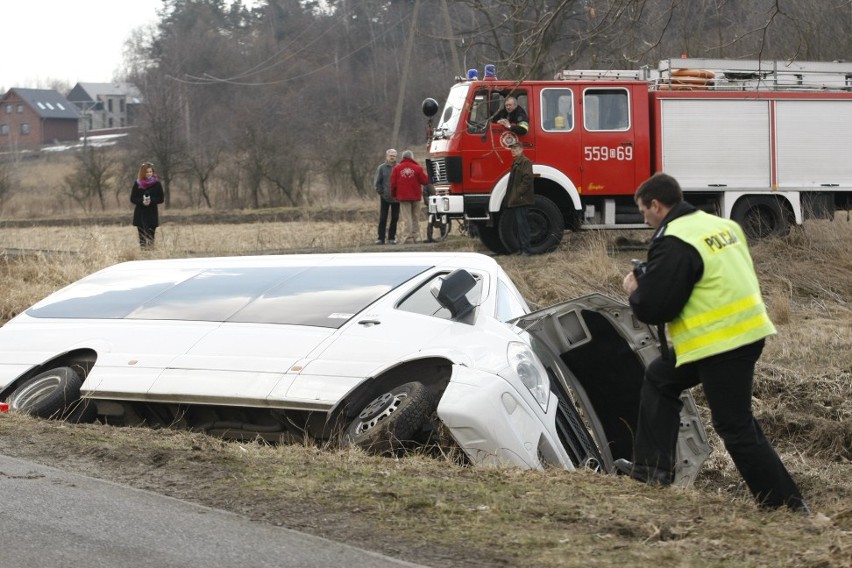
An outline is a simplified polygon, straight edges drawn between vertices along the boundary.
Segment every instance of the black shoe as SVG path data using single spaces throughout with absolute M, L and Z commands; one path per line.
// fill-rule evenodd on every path
M 812 514 L 810 509 L 804 499 L 791 498 L 787 503 L 787 507 L 792 511 L 806 515 Z
M 668 486 L 673 483 L 673 474 L 650 466 L 634 463 L 625 459 L 617 459 L 613 464 L 618 474 L 626 475 L 641 482 L 655 485 Z

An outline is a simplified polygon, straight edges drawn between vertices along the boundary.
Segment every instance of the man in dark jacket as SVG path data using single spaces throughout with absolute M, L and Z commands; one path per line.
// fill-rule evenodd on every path
M 507 213 L 514 216 L 516 231 L 519 247 L 518 254 L 529 257 L 532 253 L 530 227 L 528 217 L 529 208 L 536 201 L 533 186 L 533 173 L 532 162 L 523 154 L 523 144 L 518 141 L 509 146 L 514 159 L 513 159 L 507 184 L 507 194 L 506 199 Z
M 492 122 L 499 124 L 519 136 L 525 135 L 528 131 L 529 127 L 529 120 L 526 111 L 518 103 L 516 97 L 512 96 L 507 96 L 504 102 L 504 108 L 499 111 L 493 117 Z
M 796 511 L 809 511 L 798 488 L 754 418 L 751 407 L 754 368 L 764 346 L 765 338 L 777 332 L 766 312 L 744 232 L 736 222 L 702 212 L 684 201 L 678 181 L 665 174 L 655 174 L 638 187 L 634 197 L 646 223 L 657 230 L 650 243 L 647 262 L 626 275 L 622 284 L 636 318 L 648 324 L 667 324 L 675 353 L 669 354 L 664 331 L 660 336 L 663 354 L 648 365 L 642 387 L 633 461 L 615 460 L 616 471 L 647 483 L 670 485 L 673 479 L 681 404 L 680 393 L 685 389 L 702 384 L 714 427 L 750 490 L 761 505 L 771 508 L 786 506 Z
M 397 151 L 393 149 L 387 149 L 385 161 L 377 167 L 374 185 L 380 199 L 380 216 L 378 226 L 378 237 L 375 244 L 385 244 L 386 233 L 389 244 L 396 244 L 397 225 L 400 212 L 400 203 L 391 196 L 390 183 L 391 175 L 397 161 Z M 390 224 L 386 223 L 390 212 Z

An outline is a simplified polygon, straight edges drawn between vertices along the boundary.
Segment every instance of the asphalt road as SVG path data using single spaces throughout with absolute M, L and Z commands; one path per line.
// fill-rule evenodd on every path
M 67 472 L 0 454 L 0 568 L 62 567 L 93 568 L 250 567 L 324 568 L 358 566 L 381 568 L 418 567 L 413 564 L 299 532 L 253 522 L 234 514 Z

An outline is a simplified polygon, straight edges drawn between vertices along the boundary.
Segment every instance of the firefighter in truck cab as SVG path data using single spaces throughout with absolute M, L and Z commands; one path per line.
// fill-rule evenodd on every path
M 523 136 L 529 131 L 529 120 L 526 112 L 518 103 L 517 99 L 513 96 L 507 96 L 504 102 L 504 108 L 497 112 L 492 119 L 492 122 L 500 125 L 509 130 L 518 136 Z

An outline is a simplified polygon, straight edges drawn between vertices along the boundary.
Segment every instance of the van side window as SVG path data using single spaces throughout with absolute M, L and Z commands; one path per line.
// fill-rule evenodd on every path
M 541 112 L 542 128 L 546 131 L 566 132 L 572 130 L 574 125 L 574 109 L 573 92 L 571 89 L 559 88 L 542 89 L 541 96 Z
M 610 88 L 608 89 L 587 89 L 583 95 L 584 117 L 584 125 L 587 131 L 627 131 L 630 127 L 628 90 L 620 88 Z
M 452 315 L 450 311 L 440 305 L 437 300 L 432 294 L 431 289 L 432 285 L 448 274 L 443 273 L 435 276 L 426 282 L 397 305 L 397 309 L 439 318 L 444 319 L 451 319 Z M 469 302 L 476 307 L 482 302 L 483 286 L 483 280 L 480 274 L 472 274 L 476 280 L 476 284 L 466 295 Z

